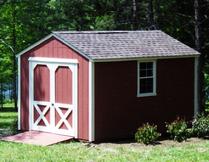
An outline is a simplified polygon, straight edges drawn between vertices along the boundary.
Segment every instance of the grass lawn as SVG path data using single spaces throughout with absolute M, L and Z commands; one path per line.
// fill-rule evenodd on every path
M 89 162 L 98 161 L 126 161 L 170 161 L 194 162 L 201 161 L 209 161 L 209 140 L 201 140 L 196 138 L 192 138 L 186 142 L 180 143 L 174 142 L 169 140 L 161 141 L 159 145 L 153 146 L 145 146 L 141 144 L 131 143 L 112 143 L 90 144 L 85 143 L 77 142 L 64 143 L 46 147 L 42 147 L 30 145 L 22 144 L 7 142 L 0 141 L 0 160 L 1 162 L 5 161 L 36 162 L 36 161 L 40 162 L 44 161 L 45 162 L 54 162 L 58 161 L 62 162 L 77 161 L 85 161 Z M 0 112 L 0 129 L 3 130 L 0 134 L 4 132 L 5 128 L 7 130 L 11 123 L 16 117 L 16 112 L 10 112 L 7 108 L 5 112 Z
M 0 111 L 0 138 L 3 135 L 10 134 L 12 130 L 11 129 L 12 125 L 17 118 L 17 114 L 14 109 L 14 108 L 11 107 L 11 104 L 7 104 L 6 106 L 5 104 L 3 110 Z

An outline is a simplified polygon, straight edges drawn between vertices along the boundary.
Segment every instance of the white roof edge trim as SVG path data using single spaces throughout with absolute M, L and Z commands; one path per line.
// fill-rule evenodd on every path
M 52 37 L 54 37 L 66 45 L 74 50 L 80 54 L 84 57 L 87 58 L 87 59 L 92 61 L 93 60 L 81 51 L 79 50 L 71 44 L 70 43 L 65 41 L 56 35 L 57 34 L 52 33 L 48 35 L 42 39 L 28 47 L 16 55 L 17 58 L 29 51 L 39 45 Z
M 110 62 L 125 61 L 132 61 L 147 60 L 151 60 L 164 59 L 168 59 L 183 58 L 197 58 L 201 55 L 194 55 L 190 54 L 192 55 L 187 55 L 171 56 L 157 56 L 143 57 L 127 58 L 117 58 L 101 59 L 94 59 L 93 62 Z

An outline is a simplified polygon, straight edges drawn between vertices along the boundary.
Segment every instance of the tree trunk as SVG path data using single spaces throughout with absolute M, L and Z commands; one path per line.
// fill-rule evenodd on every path
M 160 17 L 160 0 L 155 0 L 155 9 L 156 7 L 155 14 L 155 18 L 156 16 L 154 23 L 155 21 L 155 25 L 156 29 L 160 29 L 159 28 L 160 21 L 159 23 Z
M 138 27 L 137 26 L 138 22 L 137 24 L 136 11 L 137 11 L 136 6 L 136 0 L 132 0 L 132 11 L 133 9 L 132 18 L 132 28 L 133 30 L 137 30 Z
M 203 73 L 205 61 L 204 60 L 204 53 L 201 53 L 202 51 L 202 41 L 201 24 L 201 19 L 200 8 L 201 0 L 194 0 L 194 15 L 195 21 L 194 25 L 195 31 L 195 47 L 197 51 L 199 51 L 201 54 L 199 58 L 198 75 L 198 98 L 199 108 L 199 112 L 204 112 L 204 103 L 205 105 L 204 96 L 205 96 L 204 89 L 204 71 Z
M 154 20 L 153 5 L 153 0 L 149 0 L 148 3 L 148 23 L 149 29 L 155 29 L 156 28 L 155 25 Z
M 12 59 L 13 57 L 13 96 L 15 109 L 16 111 L 18 110 L 17 105 L 17 83 L 16 85 L 17 81 L 17 72 L 16 57 L 16 42 L 17 44 L 16 40 L 17 42 L 16 37 L 16 1 L 14 0 L 12 2 L 12 40 L 13 54 Z

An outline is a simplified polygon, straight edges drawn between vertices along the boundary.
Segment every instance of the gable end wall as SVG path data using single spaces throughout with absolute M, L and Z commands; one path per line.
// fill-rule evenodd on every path
M 41 57 L 60 58 L 77 59 L 79 63 L 78 64 L 78 137 L 79 139 L 88 140 L 88 122 L 89 124 L 88 117 L 89 113 L 88 104 L 89 100 L 88 95 L 89 94 L 88 83 L 89 77 L 88 79 L 89 74 L 88 69 L 89 65 L 89 61 L 85 58 L 74 51 L 59 41 L 54 38 L 52 38 L 48 40 L 22 55 L 20 56 L 21 58 L 21 101 L 20 106 L 21 106 L 20 110 L 21 122 L 20 120 L 21 125 L 20 126 L 21 130 L 29 130 L 29 75 L 29 65 L 28 58 L 31 57 Z

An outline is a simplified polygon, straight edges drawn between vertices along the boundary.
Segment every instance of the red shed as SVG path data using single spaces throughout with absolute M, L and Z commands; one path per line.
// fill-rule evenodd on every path
M 132 137 L 139 126 L 143 123 L 148 122 L 157 124 L 159 129 L 163 130 L 165 122 L 173 120 L 178 116 L 183 117 L 189 120 L 198 112 L 197 79 L 198 58 L 199 53 L 161 31 L 155 30 L 153 31 L 112 31 L 54 32 L 38 42 L 21 52 L 18 56 L 18 84 L 19 88 L 18 95 L 18 125 L 20 130 L 35 130 L 71 136 L 75 138 L 90 141 L 100 141 Z

